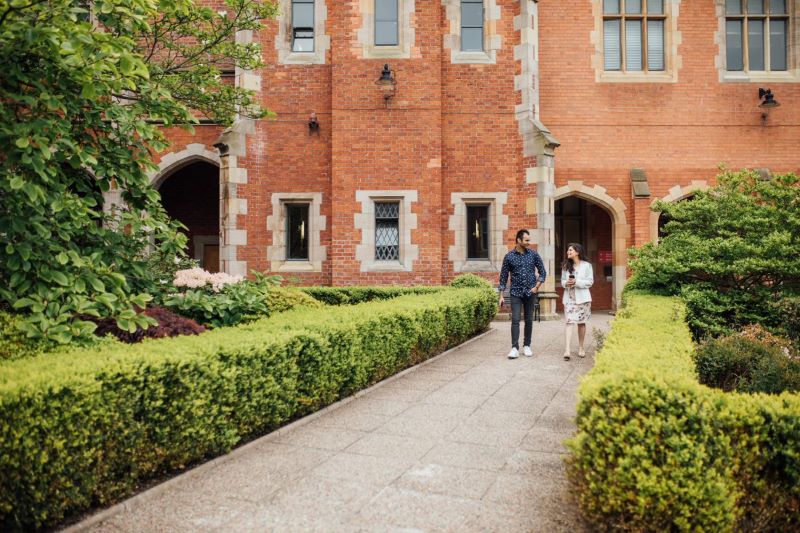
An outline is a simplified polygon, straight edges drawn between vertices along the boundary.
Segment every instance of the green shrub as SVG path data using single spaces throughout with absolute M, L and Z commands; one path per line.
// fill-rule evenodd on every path
M 481 277 L 471 273 L 465 273 L 467 274 L 462 274 L 454 278 L 449 284 L 450 286 L 460 288 L 486 288 L 494 290 L 494 286 L 487 280 Z
M 301 287 L 300 290 L 326 305 L 349 305 L 377 300 L 383 300 L 395 298 L 399 296 L 411 294 L 433 294 L 441 291 L 442 287 L 420 286 L 407 287 L 365 286 L 350 286 L 346 287 Z
M 790 342 L 782 340 L 755 326 L 735 334 L 706 341 L 695 352 L 694 357 L 700 382 L 706 385 L 728 391 L 751 393 L 759 392 L 777 394 L 785 391 L 800 392 L 800 360 L 790 347 Z
M 24 318 L 1 311 L 0 312 L 0 361 L 6 359 L 18 359 L 33 356 L 43 351 L 46 348 L 44 342 L 40 340 L 28 339 L 19 327 L 19 325 Z
M 678 202 L 657 202 L 652 209 L 662 212 L 669 219 L 659 243 L 650 243 L 632 251 L 631 267 L 634 274 L 628 286 L 669 295 L 681 295 L 687 306 L 687 320 L 696 340 L 729 333 L 748 324 L 760 324 L 774 332 L 786 335 L 800 330 L 789 326 L 790 321 L 797 327 L 800 304 L 795 303 L 800 296 L 800 261 L 793 260 L 800 243 L 800 180 L 795 174 L 774 175 L 768 181 L 752 171 L 733 172 L 724 170 L 718 177 L 718 185 L 705 191 L 697 191 L 692 198 Z M 776 309 L 775 302 L 785 301 L 788 309 Z M 794 309 L 787 320 L 782 313 L 790 308 Z
M 266 296 L 267 307 L 270 314 L 282 312 L 298 307 L 319 308 L 324 307 L 324 304 L 298 289 L 286 287 L 273 287 L 268 292 Z
M 578 433 L 569 445 L 573 452 L 570 462 L 570 477 L 578 488 L 581 510 L 599 531 L 798 531 L 800 520 L 800 396 L 788 394 L 773 396 L 726 393 L 697 384 L 690 331 L 684 321 L 684 307 L 679 300 L 625 291 L 626 308 L 619 313 L 592 370 L 581 385 L 577 419 Z
M 455 344 L 484 329 L 494 316 L 496 300 L 483 291 L 471 289 L 442 289 L 435 294 L 417 295 L 324 310 L 298 308 L 233 328 L 221 328 L 195 336 L 146 341 L 133 345 L 104 346 L 93 350 L 77 350 L 0 364 L 0 509 L 0 530 L 27 529 L 55 524 L 65 516 L 98 505 L 105 505 L 128 495 L 145 480 L 179 469 L 199 460 L 223 453 L 244 439 L 264 433 L 293 418 L 316 409 Z

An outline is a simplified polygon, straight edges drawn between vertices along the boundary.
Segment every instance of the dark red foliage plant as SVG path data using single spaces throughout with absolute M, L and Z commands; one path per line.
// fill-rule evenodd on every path
M 119 329 L 114 319 L 110 318 L 98 319 L 90 317 L 83 318 L 95 322 L 98 326 L 94 333 L 98 336 L 113 335 L 121 341 L 127 343 L 134 343 L 139 342 L 146 338 L 158 338 L 188 335 L 195 335 L 203 332 L 207 329 L 194 321 L 176 314 L 164 307 L 149 307 L 142 312 L 158 322 L 158 326 L 152 326 L 145 330 L 140 328 L 132 333 Z

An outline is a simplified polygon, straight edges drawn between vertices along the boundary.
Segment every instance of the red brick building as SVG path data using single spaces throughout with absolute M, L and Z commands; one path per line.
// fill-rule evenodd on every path
M 257 34 L 241 32 L 238 39 L 260 43 L 266 66 L 258 71 L 236 73 L 236 83 L 256 90 L 276 118 L 258 121 L 242 120 L 224 134 L 217 126 L 198 126 L 193 136 L 176 130 L 171 151 L 163 155 L 153 181 L 162 191 L 167 210 L 190 227 L 190 251 L 208 267 L 243 275 L 250 270 L 269 271 L 302 284 L 441 284 L 462 272 L 475 272 L 494 280 L 517 229 L 528 228 L 551 273 L 546 288 L 552 296 L 565 242 L 582 241 L 595 268 L 595 308 L 611 308 L 626 280 L 626 249 L 656 238 L 658 216 L 648 209 L 656 199 L 679 200 L 710 184 L 720 165 L 798 172 L 800 162 L 800 0 L 279 0 L 284 16 Z M 780 107 L 762 107 L 768 101 L 779 101 Z

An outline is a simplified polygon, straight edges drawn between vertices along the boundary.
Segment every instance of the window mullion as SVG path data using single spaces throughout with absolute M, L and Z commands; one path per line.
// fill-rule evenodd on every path
M 621 71 L 626 74 L 627 70 L 627 55 L 626 24 L 626 18 L 623 14 L 620 18 L 620 29 L 619 36 L 620 40 L 621 56 Z

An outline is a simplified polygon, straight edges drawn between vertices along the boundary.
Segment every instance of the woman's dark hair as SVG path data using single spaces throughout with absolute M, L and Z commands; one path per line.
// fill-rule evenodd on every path
M 566 249 L 568 250 L 571 246 L 577 253 L 582 261 L 586 259 L 582 245 L 578 243 L 569 243 Z M 570 272 L 574 272 L 574 263 L 572 259 L 566 259 L 562 265 L 562 270 L 566 270 Z
M 524 235 L 528 234 L 529 236 L 529 231 L 526 229 L 520 229 L 516 234 L 515 242 L 518 241 L 522 239 Z

